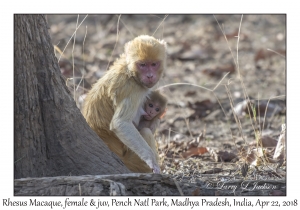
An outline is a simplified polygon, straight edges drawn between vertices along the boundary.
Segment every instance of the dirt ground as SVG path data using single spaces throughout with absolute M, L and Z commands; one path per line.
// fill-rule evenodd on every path
M 138 35 L 147 34 L 166 41 L 168 45 L 167 69 L 160 85 L 168 100 L 168 109 L 157 132 L 156 138 L 159 144 L 159 151 L 162 162 L 162 173 L 173 175 L 175 179 L 195 182 L 198 178 L 213 177 L 217 180 L 237 178 L 258 179 L 270 179 L 285 178 L 285 162 L 282 158 L 278 161 L 273 160 L 274 151 L 283 125 L 286 121 L 286 15 L 155 15 L 124 15 L 120 17 L 116 15 L 47 15 L 52 42 L 56 47 L 55 53 L 59 59 L 61 71 L 65 77 L 72 94 L 74 94 L 74 81 L 76 99 L 79 107 L 81 105 L 85 94 L 90 88 L 92 84 L 104 74 L 108 67 L 123 51 L 124 44 Z M 245 95 L 252 101 L 247 103 L 245 99 Z M 72 80 L 74 64 L 75 80 Z M 259 149 L 263 150 L 263 155 L 259 155 Z M 76 25 L 79 27 L 75 34 Z

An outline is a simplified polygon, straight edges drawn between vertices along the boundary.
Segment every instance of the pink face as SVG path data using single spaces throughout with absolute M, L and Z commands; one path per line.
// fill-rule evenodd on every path
M 161 109 L 160 104 L 158 102 L 154 102 L 149 100 L 149 101 L 146 102 L 145 106 L 145 110 L 147 114 L 148 115 L 144 115 L 144 119 L 149 120 L 151 120 L 160 113 Z
M 146 62 L 139 61 L 141 62 L 137 62 L 136 65 L 139 71 L 139 75 L 140 80 L 146 87 L 150 88 L 154 86 L 157 82 L 159 79 L 159 73 L 160 61 L 144 61 Z

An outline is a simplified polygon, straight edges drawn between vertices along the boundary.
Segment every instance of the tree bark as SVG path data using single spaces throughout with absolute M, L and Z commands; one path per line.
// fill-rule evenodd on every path
M 126 173 L 130 172 L 119 159 L 116 155 L 112 153 L 104 143 L 88 125 L 77 107 L 66 86 L 64 80 L 61 75 L 57 59 L 54 54 L 54 50 L 50 40 L 46 20 L 43 15 L 14 15 L 14 69 L 14 178 L 29 177 L 95 174 L 107 174 Z
M 131 173 L 133 174 L 111 175 L 83 176 L 54 177 L 28 178 L 18 179 L 14 181 L 15 188 L 14 193 L 15 196 L 21 195 L 32 196 L 37 196 L 41 195 L 50 196 L 56 195 L 65 196 L 73 196 L 77 195 L 86 196 L 97 196 L 101 195 L 105 196 L 114 195 L 123 195 L 130 196 L 134 195 L 151 196 L 159 196 L 172 195 L 177 196 L 181 195 L 188 196 L 233 196 L 237 195 L 244 196 L 251 196 L 286 195 L 286 184 L 285 179 L 273 180 L 253 180 L 249 181 L 241 180 L 235 180 L 224 182 L 224 186 L 220 185 L 220 182 L 205 181 L 198 179 L 193 183 L 176 182 L 173 178 L 168 175 L 156 174 L 145 174 Z M 233 186 L 237 186 L 235 190 L 233 190 Z

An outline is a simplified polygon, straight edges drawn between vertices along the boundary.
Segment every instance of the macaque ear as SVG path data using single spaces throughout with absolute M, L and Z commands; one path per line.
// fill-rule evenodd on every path
M 124 47 L 124 51 L 126 59 L 127 64 L 131 63 L 130 62 L 131 57 L 130 54 L 132 43 L 132 41 L 128 42 L 127 42 Z
M 167 43 L 163 40 L 159 40 L 159 43 L 163 45 L 164 45 L 165 49 L 167 48 Z
M 124 47 L 124 51 L 126 55 L 128 54 L 131 43 L 131 41 L 129 42 L 127 42 Z
M 165 110 L 164 110 L 159 118 L 160 119 L 161 119 L 165 116 L 167 109 L 166 107 Z

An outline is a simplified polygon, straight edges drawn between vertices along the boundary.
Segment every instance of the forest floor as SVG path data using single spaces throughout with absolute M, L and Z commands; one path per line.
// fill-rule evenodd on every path
M 61 15 L 47 15 L 50 33 L 62 73 L 65 77 L 71 93 L 74 94 L 74 84 L 77 103 L 80 108 L 86 93 L 94 82 L 101 77 L 112 63 L 123 51 L 124 44 L 138 35 L 145 34 L 152 35 L 167 42 L 168 48 L 167 68 L 163 77 L 160 82 L 161 87 L 168 99 L 168 108 L 156 135 L 159 147 L 159 153 L 162 160 L 162 173 L 173 175 L 175 179 L 180 181 L 195 182 L 199 178 L 204 179 L 208 177 L 216 181 L 243 178 L 250 180 L 271 179 L 285 179 L 286 166 L 284 158 L 274 159 L 274 153 L 282 128 L 286 121 L 286 15 L 203 15 L 122 15 L 120 19 L 117 15 Z M 80 26 L 73 37 L 76 26 Z M 63 51 L 63 56 L 59 55 Z

